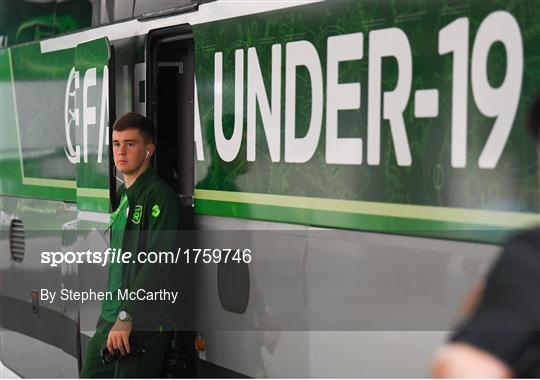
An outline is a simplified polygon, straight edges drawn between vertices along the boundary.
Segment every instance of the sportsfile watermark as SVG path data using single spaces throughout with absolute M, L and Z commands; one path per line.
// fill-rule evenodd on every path
M 159 247 L 146 246 L 122 250 L 113 250 L 107 235 L 92 230 L 46 231 L 27 231 L 26 257 L 6 270 L 3 289 L 18 291 L 17 280 L 26 275 L 25 281 L 33 281 L 37 307 L 62 308 L 79 308 L 81 315 L 97 315 L 107 298 L 138 303 L 149 317 L 161 312 L 160 306 L 172 307 L 176 316 L 175 328 L 186 331 L 261 331 L 279 330 L 284 331 L 442 331 L 454 326 L 463 296 L 476 280 L 484 277 L 502 248 L 493 244 L 480 244 L 476 241 L 438 240 L 415 237 L 428 231 L 440 236 L 439 230 L 405 231 L 412 236 L 340 230 L 297 229 L 292 227 L 287 230 L 190 230 L 169 231 L 175 237 L 170 247 L 158 240 Z M 120 291 L 108 288 L 108 268 L 111 261 L 121 263 L 123 274 L 139 265 L 150 272 L 168 274 L 131 287 L 121 286 Z M 35 263 L 56 279 L 44 281 L 35 278 Z M 81 330 L 95 330 L 95 317 L 81 319 Z M 467 230 L 472 238 L 502 231 Z M 20 271 L 27 264 L 30 271 Z M 69 270 L 76 264 L 77 271 Z
M 93 251 L 89 250 L 83 251 L 41 251 L 41 263 L 54 267 L 64 264 L 93 264 L 105 266 L 109 263 L 114 264 L 127 264 L 131 263 L 150 264 L 174 264 L 181 263 L 194 264 L 201 263 L 208 264 L 212 263 L 216 264 L 223 263 L 242 263 L 249 264 L 252 260 L 252 250 L 248 248 L 239 249 L 225 248 L 188 248 L 184 249 L 180 248 L 175 252 L 171 251 L 150 252 L 140 251 L 135 254 L 131 252 L 120 249 L 112 248 L 108 248 L 104 251 Z

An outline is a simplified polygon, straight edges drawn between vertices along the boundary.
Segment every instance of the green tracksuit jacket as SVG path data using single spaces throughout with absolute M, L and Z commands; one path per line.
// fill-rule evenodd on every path
M 137 258 L 138 252 L 175 252 L 175 241 L 180 220 L 180 202 L 174 191 L 156 173 L 152 166 L 141 174 L 129 188 L 121 187 L 118 195 L 120 200 L 127 195 L 127 202 L 116 217 L 125 219 L 120 224 L 124 227 L 124 231 L 113 228 L 116 221 L 113 221 L 111 248 L 119 248 L 113 244 L 120 245 L 123 252 L 132 252 L 132 263 L 122 264 L 110 264 L 108 290 L 116 292 L 114 287 L 134 291 L 141 289 L 148 291 L 157 291 L 170 288 L 171 280 L 170 276 L 173 264 L 169 262 L 153 263 L 141 263 Z M 170 301 L 150 301 L 128 300 L 122 301 L 114 300 L 112 301 L 103 301 L 101 317 L 106 320 L 112 322 L 116 321 L 117 315 L 120 310 L 126 310 L 133 318 L 133 330 L 145 330 L 170 329 L 172 321 L 172 306 Z

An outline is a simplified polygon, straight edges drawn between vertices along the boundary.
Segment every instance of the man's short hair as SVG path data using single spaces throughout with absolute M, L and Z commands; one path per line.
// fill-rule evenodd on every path
M 133 112 L 129 112 L 124 115 L 115 121 L 113 126 L 113 130 L 118 131 L 123 131 L 129 129 L 136 129 L 140 132 L 144 139 L 148 143 L 154 143 L 155 134 L 154 129 L 154 125 L 152 121 L 144 116 L 140 114 Z

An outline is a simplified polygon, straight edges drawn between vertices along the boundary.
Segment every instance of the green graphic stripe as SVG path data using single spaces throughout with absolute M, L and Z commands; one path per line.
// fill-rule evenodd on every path
M 11 48 L 8 51 L 9 64 L 11 81 L 12 87 L 12 92 L 14 109 L 15 123 L 16 127 L 18 144 L 19 152 L 20 168 L 21 176 L 24 180 L 24 174 L 22 148 L 19 125 L 18 111 L 16 95 L 15 83 L 13 66 Z
M 207 200 L 225 202 L 231 202 L 255 205 L 276 206 L 288 208 L 335 212 L 339 213 L 400 218 L 408 218 L 419 220 L 434 221 L 487 226 L 517 228 L 532 224 L 537 224 L 540 220 L 539 214 L 467 209 L 384 203 L 306 197 L 248 193 L 195 189 L 195 196 L 196 200 Z M 355 228 L 353 225 L 348 228 Z M 321 225 L 329 225 L 325 223 Z
M 109 190 L 107 189 L 85 188 L 77 188 L 76 190 L 78 198 L 79 197 L 100 198 L 109 199 Z
M 503 244 L 514 229 L 503 229 L 491 226 L 482 226 L 470 224 L 422 220 L 407 218 L 399 218 L 380 216 L 302 209 L 295 209 L 278 206 L 270 206 L 241 203 L 206 200 L 196 200 L 195 205 L 196 214 L 204 214 L 222 216 L 277 221 L 275 222 L 295 223 L 326 227 L 350 229 L 382 233 L 391 233 L 412 236 L 420 236 L 424 237 L 471 241 L 475 242 Z
M 76 182 L 69 180 L 63 180 L 49 179 L 41 178 L 23 177 L 22 180 L 23 184 L 28 185 L 63 188 L 76 189 Z

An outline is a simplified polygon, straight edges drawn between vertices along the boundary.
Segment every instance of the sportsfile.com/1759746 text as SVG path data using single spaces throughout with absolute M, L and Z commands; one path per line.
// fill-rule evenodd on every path
M 252 253 L 251 249 L 234 248 L 188 248 L 184 249 L 180 248 L 175 252 L 170 251 L 158 252 L 147 252 L 141 251 L 135 254 L 131 252 L 113 248 L 109 248 L 104 251 L 68 251 L 64 252 L 60 251 L 45 251 L 41 252 L 41 263 L 54 267 L 64 264 L 93 264 L 105 266 L 109 263 L 117 263 L 124 264 L 137 262 L 141 264 L 152 264 L 157 263 L 174 264 L 181 263 L 194 264 L 201 263 L 208 264 L 212 263 L 216 264 L 223 263 L 244 263 L 249 264 L 252 259 Z

